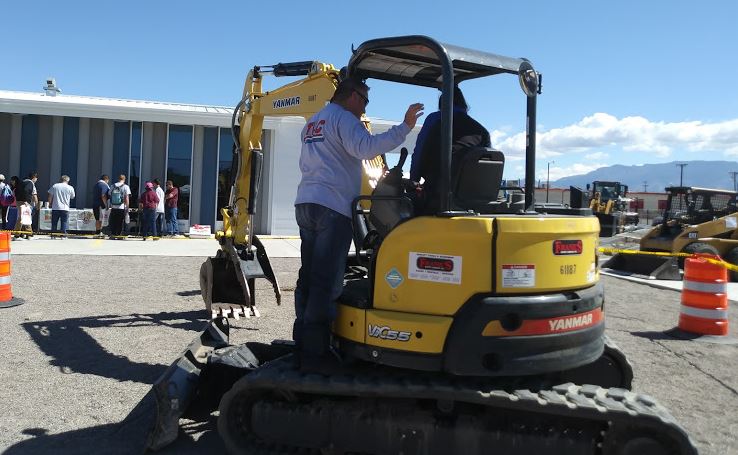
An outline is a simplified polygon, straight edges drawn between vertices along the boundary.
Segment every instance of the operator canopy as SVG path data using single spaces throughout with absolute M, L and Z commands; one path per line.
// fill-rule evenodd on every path
M 455 84 L 471 79 L 506 73 L 519 76 L 523 91 L 529 96 L 535 96 L 539 87 L 538 75 L 529 61 L 523 58 L 513 58 L 437 42 L 431 38 L 419 35 L 371 40 L 364 43 L 354 51 L 349 66 L 349 74 L 364 78 L 371 78 L 438 88 L 442 88 L 444 70 L 443 65 L 445 60 L 451 64 Z

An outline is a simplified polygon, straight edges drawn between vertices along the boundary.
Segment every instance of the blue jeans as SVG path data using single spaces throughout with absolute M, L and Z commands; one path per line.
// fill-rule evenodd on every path
M 51 225 L 52 231 L 60 232 L 57 229 L 58 221 L 61 221 L 61 232 L 66 236 L 68 229 L 68 218 L 69 212 L 66 210 L 52 210 L 52 227 Z
M 293 328 L 293 336 L 303 360 L 320 357 L 327 353 L 330 345 L 330 326 L 336 314 L 336 300 L 341 294 L 347 257 L 352 238 L 352 227 L 350 218 L 323 206 L 315 204 L 299 204 L 295 206 L 296 218 L 299 227 L 301 242 L 301 265 L 295 292 L 295 304 L 296 318 Z
M 165 217 L 163 212 L 156 212 L 155 216 L 155 220 L 156 234 L 159 237 L 163 235 L 164 231 L 164 227 Z
M 178 214 L 178 207 L 165 207 L 166 229 L 166 234 L 174 235 L 179 233 L 178 228 L 177 218 Z
M 143 208 L 143 219 L 141 235 L 145 237 L 146 236 L 153 236 L 156 234 L 155 223 L 156 213 L 155 209 Z

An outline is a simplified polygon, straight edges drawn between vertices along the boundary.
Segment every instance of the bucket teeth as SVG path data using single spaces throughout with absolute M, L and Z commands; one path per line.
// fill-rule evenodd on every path
M 252 317 L 260 318 L 260 312 L 254 307 L 247 307 L 243 305 L 223 304 L 213 304 L 211 312 L 211 317 L 213 320 L 223 318 L 232 318 L 239 321 L 242 318 L 249 319 Z

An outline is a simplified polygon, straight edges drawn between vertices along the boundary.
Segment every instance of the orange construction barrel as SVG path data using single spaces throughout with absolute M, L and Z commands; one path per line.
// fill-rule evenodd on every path
M 696 255 L 685 260 L 683 287 L 681 298 L 681 307 L 678 326 L 681 331 L 702 335 L 727 336 L 729 331 L 728 320 L 728 294 L 727 290 L 728 278 L 726 267 L 708 262 L 704 257 L 720 258 L 712 255 Z
M 6 308 L 19 305 L 25 302 L 21 299 L 13 297 L 11 285 L 11 249 L 10 251 L 11 236 L 10 232 L 4 231 L 6 232 L 0 232 L 0 308 Z

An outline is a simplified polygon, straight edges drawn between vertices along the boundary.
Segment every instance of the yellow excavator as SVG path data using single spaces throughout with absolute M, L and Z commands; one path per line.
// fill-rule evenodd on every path
M 229 453 L 483 454 L 490 453 L 685 454 L 697 453 L 686 433 L 654 399 L 630 391 L 632 370 L 623 353 L 604 336 L 604 293 L 597 268 L 598 224 L 596 217 L 537 213 L 534 209 L 536 102 L 541 89 L 540 76 L 529 61 L 439 43 L 427 36 L 404 36 L 370 40 L 356 48 L 344 73 L 322 64 L 273 66 L 273 75 L 302 75 L 306 78 L 273 92 L 262 92 L 259 79 L 264 71 L 257 67 L 249 74 L 243 100 L 234 114 L 238 168 L 224 231 L 218 234 L 223 247 L 211 265 L 203 265 L 202 290 L 212 322 L 153 386 L 158 406 L 157 424 L 150 434 L 149 448 L 157 449 L 176 439 L 179 417 L 196 405 L 219 410 L 218 430 Z M 260 166 L 260 133 L 262 115 L 282 107 L 305 117 L 321 108 L 342 75 L 432 88 L 442 91 L 439 212 L 416 217 L 401 177 L 401 163 L 388 173 L 381 162 L 366 163 L 363 193 L 352 203 L 355 248 L 333 325 L 333 344 L 344 361 L 341 373 L 305 374 L 295 367 L 291 343 L 229 345 L 228 332 L 230 318 L 255 316 L 253 280 L 263 276 L 278 287 L 265 252 L 251 226 Z M 472 79 L 508 75 L 517 76 L 526 100 L 526 191 L 498 198 L 505 155 L 491 148 L 471 147 L 452 156 L 453 86 Z M 323 93 L 310 87 L 328 87 Z

